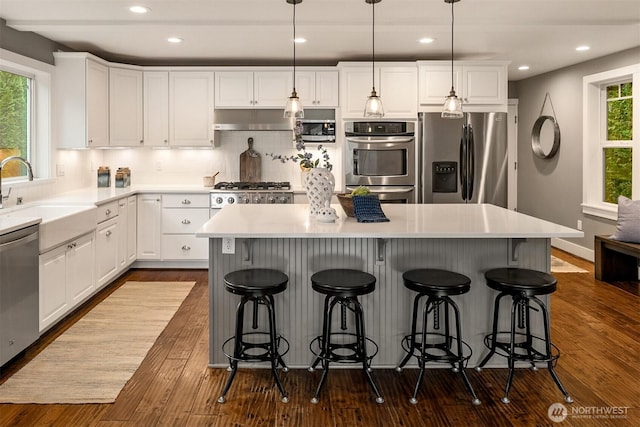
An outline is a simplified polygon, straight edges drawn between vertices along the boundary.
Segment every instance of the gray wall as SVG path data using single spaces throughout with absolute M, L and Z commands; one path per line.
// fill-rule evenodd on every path
M 519 101 L 518 113 L 519 119 L 518 138 L 518 211 L 576 229 L 577 220 L 582 220 L 585 237 L 581 239 L 571 239 L 573 243 L 593 250 L 593 239 L 595 234 L 612 234 L 615 230 L 615 222 L 582 214 L 581 206 L 582 198 L 582 125 L 582 80 L 584 76 L 638 63 L 640 62 L 640 48 L 635 48 L 516 82 L 515 88 Z M 540 159 L 533 155 L 531 148 L 531 131 L 534 123 L 539 116 L 547 91 L 551 98 L 561 133 L 561 142 L 559 151 L 553 159 Z M 544 111 L 544 115 L 552 115 L 552 109 L 547 101 Z
M 21 32 L 6 26 L 6 21 L 0 17 L 0 48 L 53 65 L 54 61 L 53 52 L 59 50 L 70 51 L 72 50 L 63 45 L 32 32 Z

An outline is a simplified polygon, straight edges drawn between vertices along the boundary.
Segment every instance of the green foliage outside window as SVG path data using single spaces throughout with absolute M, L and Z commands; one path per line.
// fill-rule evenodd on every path
M 617 204 L 618 195 L 621 195 L 630 198 L 632 197 L 632 165 L 631 156 L 632 152 L 631 148 L 604 148 L 605 169 L 604 180 L 605 180 L 604 197 L 605 202 Z
M 19 155 L 26 158 L 28 154 L 29 122 L 29 78 L 23 76 L 0 70 L 0 160 L 13 155 Z M 3 169 L 3 177 L 18 176 L 23 175 L 18 164 L 12 165 L 11 163 L 6 166 L 6 170 Z
M 607 100 L 607 141 L 631 141 L 633 137 L 632 119 L 633 113 L 632 82 L 606 86 Z M 604 202 L 617 203 L 618 196 L 622 195 L 631 198 L 632 192 L 632 148 L 623 147 L 605 147 L 604 152 Z

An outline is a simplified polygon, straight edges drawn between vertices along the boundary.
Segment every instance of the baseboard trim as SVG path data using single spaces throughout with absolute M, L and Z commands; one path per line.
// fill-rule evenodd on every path
M 571 242 L 567 241 L 563 239 L 555 238 L 551 238 L 551 244 L 552 246 L 562 250 L 589 261 L 594 262 L 595 257 L 594 250 L 590 249 L 584 247 Z

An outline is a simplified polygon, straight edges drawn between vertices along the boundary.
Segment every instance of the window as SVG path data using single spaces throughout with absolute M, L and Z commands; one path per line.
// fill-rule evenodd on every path
M 606 110 L 606 139 L 603 143 L 604 171 L 604 187 L 603 202 L 617 204 L 618 196 L 632 197 L 632 148 L 627 145 L 632 141 L 633 130 L 632 113 L 633 108 L 632 81 L 627 81 L 621 83 L 606 85 L 605 94 Z
M 52 76 L 54 72 L 54 66 L 0 48 L 0 160 L 12 155 L 19 155 L 29 161 L 33 167 L 34 177 L 40 180 L 51 177 L 52 164 L 51 129 Z M 3 169 L 1 178 L 16 181 L 11 185 L 28 186 L 33 184 L 25 179 L 27 170 L 20 162 L 9 162 Z
M 638 198 L 640 194 L 640 144 L 638 107 L 634 108 L 634 100 L 640 99 L 640 63 L 632 66 L 584 77 L 583 82 L 583 140 L 583 213 L 615 220 L 617 216 L 617 205 L 618 195 L 630 198 Z
M 19 156 L 31 161 L 32 148 L 31 143 L 31 131 L 32 116 L 31 112 L 32 98 L 31 94 L 32 78 L 0 69 L 0 115 L 1 119 L 0 124 L 0 161 L 11 156 Z M 3 178 L 19 177 L 27 174 L 26 169 L 21 162 L 12 162 L 5 165 L 3 169 Z

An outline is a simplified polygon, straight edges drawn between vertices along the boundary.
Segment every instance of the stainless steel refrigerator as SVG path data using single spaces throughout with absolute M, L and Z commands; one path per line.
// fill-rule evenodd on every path
M 439 113 L 419 113 L 420 131 L 418 149 L 419 185 L 418 194 L 420 203 L 489 203 L 507 208 L 507 166 L 508 162 L 507 139 L 507 113 L 466 113 L 462 119 L 442 119 Z

